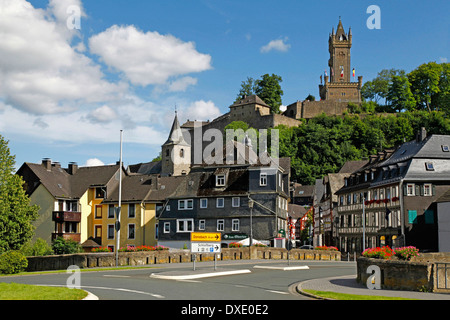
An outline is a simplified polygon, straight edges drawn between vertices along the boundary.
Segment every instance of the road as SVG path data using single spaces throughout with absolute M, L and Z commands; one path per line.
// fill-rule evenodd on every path
M 0 277 L 0 282 L 10 282 L 30 284 L 65 286 L 69 283 L 78 284 L 81 288 L 94 294 L 101 300 L 177 300 L 181 301 L 210 300 L 307 300 L 311 299 L 296 293 L 295 286 L 301 281 L 312 279 L 356 274 L 356 264 L 352 262 L 330 261 L 291 261 L 290 266 L 308 266 L 310 269 L 292 270 L 269 269 L 265 267 L 272 267 L 287 266 L 286 261 L 248 260 L 240 261 L 217 261 L 217 270 L 251 270 L 248 273 L 190 280 L 171 280 L 152 278 L 151 274 L 157 274 L 169 271 L 182 274 L 193 270 L 193 263 L 156 265 L 148 266 L 151 268 L 140 268 L 83 272 L 79 273 L 79 282 L 74 282 L 72 273 L 61 273 L 19 276 Z M 196 264 L 196 270 L 204 272 L 214 272 L 213 262 L 204 262 Z M 255 268 L 256 265 L 263 268 Z

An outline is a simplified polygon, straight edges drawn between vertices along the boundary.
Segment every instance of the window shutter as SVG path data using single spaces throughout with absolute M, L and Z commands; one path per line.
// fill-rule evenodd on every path
M 436 192 L 435 189 L 435 185 L 432 185 L 432 196 L 435 196 Z
M 407 184 L 404 184 L 403 187 L 403 195 L 406 196 L 407 196 Z
M 420 196 L 424 196 L 424 187 L 426 186 L 423 185 L 418 186 L 420 187 Z
M 420 194 L 420 185 L 415 185 L 415 196 L 421 195 Z

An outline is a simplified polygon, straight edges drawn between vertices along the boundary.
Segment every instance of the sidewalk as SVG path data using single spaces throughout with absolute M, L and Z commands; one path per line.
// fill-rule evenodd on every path
M 450 294 L 428 293 L 412 291 L 390 290 L 371 290 L 363 285 L 356 282 L 356 275 L 348 276 L 318 279 L 308 280 L 300 283 L 297 287 L 298 292 L 312 297 L 319 298 L 303 291 L 308 289 L 320 291 L 326 291 L 349 294 L 374 296 L 397 297 L 422 300 L 450 300 Z

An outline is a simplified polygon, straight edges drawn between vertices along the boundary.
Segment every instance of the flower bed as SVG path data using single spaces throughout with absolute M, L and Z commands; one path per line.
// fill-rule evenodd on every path
M 140 246 L 134 247 L 136 246 L 131 246 L 123 247 L 119 249 L 119 252 L 131 252 L 150 251 L 157 251 L 170 250 L 166 247 L 162 246 L 148 246 L 142 245 L 144 246 Z
M 236 248 L 243 247 L 243 244 L 241 243 L 235 242 L 231 242 L 228 247 L 231 248 Z
M 104 252 L 112 252 L 112 249 L 108 247 L 98 247 L 100 248 L 95 248 L 91 251 L 95 253 Z
M 335 247 L 331 246 L 317 246 L 313 249 L 316 250 L 324 250 L 337 251 L 339 250 Z
M 388 245 L 383 247 L 369 248 L 365 250 L 361 255 L 368 258 L 375 258 L 379 259 L 390 260 L 394 256 L 400 259 L 409 261 L 411 258 L 419 255 L 419 250 L 412 246 L 396 248 L 395 250 L 391 249 Z

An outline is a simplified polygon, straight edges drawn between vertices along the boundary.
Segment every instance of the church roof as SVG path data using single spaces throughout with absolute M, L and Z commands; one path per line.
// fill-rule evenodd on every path
M 184 145 L 189 146 L 189 145 L 184 138 L 178 119 L 176 112 L 174 120 L 169 136 L 168 140 L 164 143 L 164 145 L 175 144 L 180 145 Z

